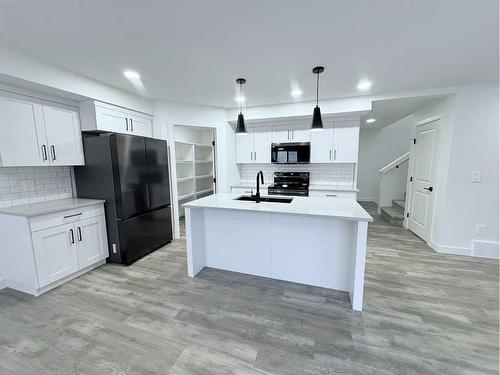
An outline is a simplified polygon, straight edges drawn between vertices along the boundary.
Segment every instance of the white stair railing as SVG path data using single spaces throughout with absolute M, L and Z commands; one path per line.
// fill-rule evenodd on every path
M 380 173 L 384 174 L 391 170 L 392 169 L 398 166 L 409 158 L 410 153 L 408 152 L 407 152 L 391 162 L 379 170 Z

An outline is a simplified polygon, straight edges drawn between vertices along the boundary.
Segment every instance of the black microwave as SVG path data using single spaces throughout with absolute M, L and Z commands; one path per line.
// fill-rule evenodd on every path
M 303 143 L 273 143 L 271 147 L 271 162 L 278 164 L 291 164 L 310 163 L 310 142 L 305 142 Z

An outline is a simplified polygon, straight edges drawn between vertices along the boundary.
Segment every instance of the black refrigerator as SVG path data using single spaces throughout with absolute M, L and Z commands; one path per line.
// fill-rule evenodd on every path
M 83 198 L 106 199 L 105 208 L 109 249 L 109 261 L 117 263 L 130 264 L 141 257 L 172 241 L 172 228 L 167 143 L 162 140 L 122 134 L 103 133 L 99 134 L 83 134 L 83 142 L 86 166 L 74 167 L 77 196 Z

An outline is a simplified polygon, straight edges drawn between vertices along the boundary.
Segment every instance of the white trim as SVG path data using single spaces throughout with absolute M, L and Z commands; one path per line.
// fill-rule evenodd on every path
M 440 245 L 431 240 L 428 244 L 432 249 L 438 253 L 445 254 L 454 255 L 471 256 L 472 251 L 470 248 L 456 247 Z
M 433 241 L 430 241 L 428 244 L 432 249 L 438 253 L 442 254 L 457 255 L 473 257 L 493 259 L 500 259 L 500 243 L 498 242 L 485 241 L 473 240 L 472 246 L 471 248 L 459 247 L 448 246 L 440 245 Z
M 409 159 L 410 152 L 407 152 L 402 155 L 385 166 L 378 171 L 383 174 L 385 174 L 386 173 L 408 159 Z
M 438 115 L 434 115 L 419 121 L 415 123 L 415 126 L 419 126 L 424 125 L 428 123 L 433 122 L 437 120 L 440 120 L 443 116 L 440 114 L 436 114 Z

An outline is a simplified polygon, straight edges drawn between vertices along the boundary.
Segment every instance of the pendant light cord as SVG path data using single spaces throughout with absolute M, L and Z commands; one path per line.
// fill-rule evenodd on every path
M 319 73 L 317 73 L 317 106 L 318 108 L 319 93 Z
M 242 83 L 238 84 L 240 85 L 240 91 L 239 89 L 240 93 L 239 92 L 240 100 L 240 114 L 242 114 L 242 101 L 243 103 L 242 96 L 243 98 L 242 89 Z

